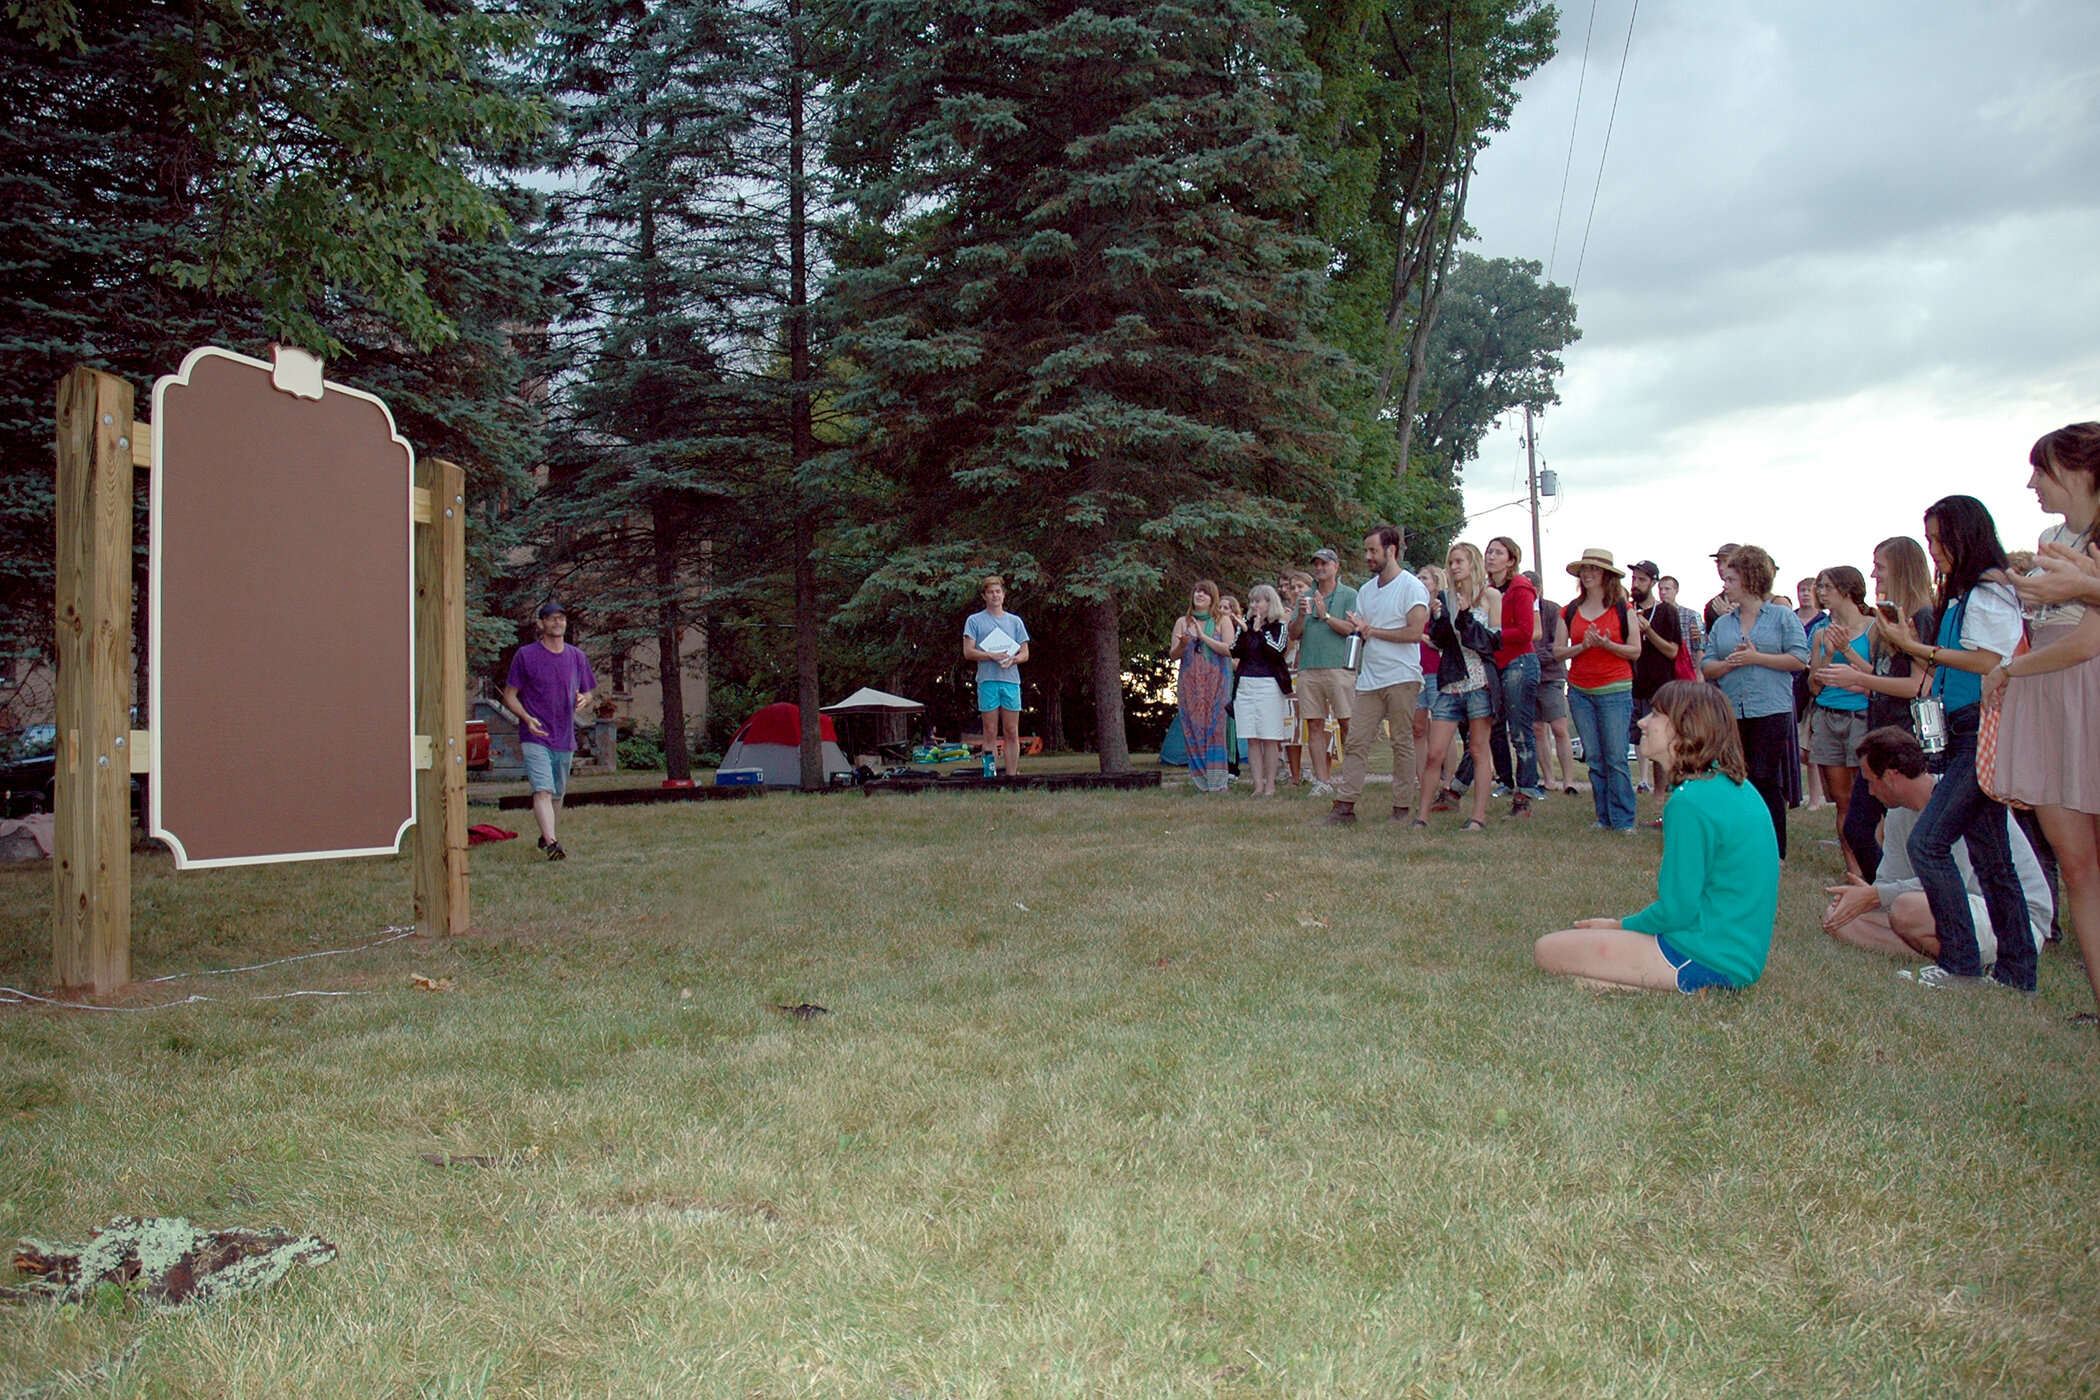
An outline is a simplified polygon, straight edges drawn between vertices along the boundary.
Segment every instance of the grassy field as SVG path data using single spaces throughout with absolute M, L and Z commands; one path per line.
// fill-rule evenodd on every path
M 146 1014 L 0 1011 L 0 1232 L 70 1240 L 120 1212 L 319 1232 L 342 1257 L 208 1311 L 0 1309 L 0 1395 L 943 1397 L 2094 1395 L 2100 1381 L 2100 1036 L 2064 1024 L 2087 998 L 2074 952 L 2048 950 L 2039 1000 L 1922 992 L 1815 929 L 1822 888 L 1838 871 L 1827 815 L 1798 814 L 1771 970 L 1749 993 L 1701 998 L 1593 994 L 1534 973 L 1531 937 L 1583 914 L 1627 912 L 1649 898 L 1660 839 L 1592 833 L 1588 798 L 1550 799 L 1531 824 L 1410 839 L 1381 822 L 1339 832 L 1310 826 L 1324 802 L 1198 796 L 1184 787 L 1149 793 L 772 797 L 749 803 L 578 810 L 563 825 L 571 860 L 550 866 L 524 840 L 475 850 L 476 934 L 143 989 L 133 1000 L 224 999 Z M 186 873 L 137 857 L 136 967 L 150 977 L 360 943 L 409 912 L 403 860 Z M 48 869 L 0 870 L 0 981 L 45 983 Z M 296 988 L 366 992 L 332 1001 L 243 1001 Z M 423 1153 L 493 1156 L 490 1168 L 428 1166 Z M 769 1009 L 806 1001 L 831 1013 L 803 1023 Z

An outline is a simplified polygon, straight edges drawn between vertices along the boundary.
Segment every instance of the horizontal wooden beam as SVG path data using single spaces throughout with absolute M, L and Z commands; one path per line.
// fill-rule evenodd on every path
M 133 419 L 128 443 L 133 469 L 152 470 L 152 441 L 150 424 Z

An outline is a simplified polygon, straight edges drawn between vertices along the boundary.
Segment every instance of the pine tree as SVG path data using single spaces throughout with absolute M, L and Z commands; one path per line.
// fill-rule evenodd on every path
M 1326 389 L 1341 362 L 1310 333 L 1323 285 L 1324 245 L 1291 228 L 1314 178 L 1291 124 L 1314 99 L 1317 82 L 1272 9 L 1239 0 L 1082 6 L 1066 0 L 862 0 L 838 11 L 840 111 L 834 154 L 852 188 L 861 223 L 841 254 L 842 348 L 858 371 L 843 404 L 865 427 L 857 459 L 890 482 L 899 546 L 867 587 L 912 596 L 956 592 L 956 582 L 994 565 L 1059 604 L 1084 610 L 1103 769 L 1125 768 L 1120 621 L 1126 599 L 1154 597 L 1177 569 L 1233 569 L 1302 546 L 1308 521 L 1339 509 Z
M 94 5 L 41 4 L 12 7 L 0 26 L 0 428 L 0 651 L 42 652 L 50 639 L 52 388 L 77 363 L 128 377 L 140 393 L 195 345 L 210 342 L 259 353 L 272 338 L 355 359 L 381 379 L 390 365 L 421 383 L 432 421 L 454 425 L 439 449 L 458 453 L 481 485 L 477 462 L 499 458 L 504 431 L 476 421 L 509 392 L 498 357 L 460 349 L 452 364 L 409 365 L 423 352 L 458 340 L 464 317 L 495 326 L 488 269 L 504 256 L 499 196 L 468 174 L 509 161 L 538 121 L 533 103 L 514 91 L 498 65 L 529 33 L 516 16 L 472 5 L 368 0 L 351 16 L 331 0 L 286 0 L 263 11 L 231 0 L 112 0 Z
M 616 636 L 653 635 L 664 689 L 666 764 L 673 779 L 689 774 L 678 642 L 712 596 L 758 593 L 791 552 L 806 738 L 816 737 L 815 581 L 806 568 L 817 520 L 799 465 L 815 455 L 808 311 L 809 180 L 797 164 L 809 145 L 798 14 L 764 0 L 671 0 L 651 4 L 584 0 L 563 10 L 550 38 L 547 83 L 564 108 L 568 140 L 560 161 L 576 185 L 556 199 L 547 238 L 575 284 L 574 306 L 557 333 L 560 361 L 554 489 L 537 506 L 541 523 L 559 533 L 563 566 L 585 575 Z M 805 743 L 805 781 L 822 782 L 821 751 Z

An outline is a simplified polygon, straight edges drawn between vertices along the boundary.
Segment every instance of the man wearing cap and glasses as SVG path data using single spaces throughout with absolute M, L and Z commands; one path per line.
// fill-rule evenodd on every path
M 1338 553 L 1324 546 L 1312 554 L 1314 584 L 1300 599 L 1291 619 L 1290 636 L 1298 642 L 1298 670 L 1294 683 L 1299 718 L 1305 722 L 1315 797 L 1332 797 L 1334 792 L 1325 723 L 1331 715 L 1338 726 L 1341 743 L 1346 749 L 1356 677 L 1349 664 L 1349 639 L 1358 629 L 1349 619 L 1358 602 L 1358 591 L 1340 581 Z
M 575 717 L 592 703 L 598 681 L 580 649 L 565 644 L 566 613 L 560 604 L 550 599 L 539 608 L 537 618 L 538 639 L 519 648 L 512 661 L 502 695 L 505 708 L 518 718 L 521 755 L 532 792 L 532 809 L 540 831 L 539 845 L 551 861 L 567 858 L 556 834 L 556 815 L 566 791 L 575 747 Z

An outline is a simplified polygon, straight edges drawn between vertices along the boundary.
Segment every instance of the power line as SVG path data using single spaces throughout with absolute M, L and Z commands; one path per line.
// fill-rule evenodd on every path
M 1597 6 L 1596 0 L 1592 0 L 1580 67 L 1564 173 L 1547 268 L 1547 281 L 1550 282 L 1557 255 L 1557 244 L 1564 211 L 1566 195 L 1570 178 L 1583 93 L 1586 82 L 1586 71 Z
M 1579 281 L 1586 254 L 1587 243 L 1595 211 L 1616 114 L 1638 11 L 1639 0 L 1634 0 L 1629 22 L 1613 99 L 1591 203 L 1574 277 L 1571 283 L 1571 298 L 1579 286 Z

